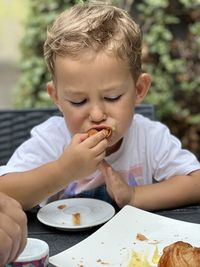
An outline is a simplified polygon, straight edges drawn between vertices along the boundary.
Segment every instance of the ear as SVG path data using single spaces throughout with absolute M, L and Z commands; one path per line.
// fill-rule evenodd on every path
M 61 112 L 62 112 L 62 109 L 59 103 L 59 100 L 57 91 L 53 82 L 53 81 L 49 82 L 47 84 L 47 91 L 51 99 Z
M 142 73 L 139 77 L 136 84 L 136 104 L 140 104 L 144 99 L 147 94 L 149 89 L 151 85 L 151 79 L 150 75 L 146 73 Z

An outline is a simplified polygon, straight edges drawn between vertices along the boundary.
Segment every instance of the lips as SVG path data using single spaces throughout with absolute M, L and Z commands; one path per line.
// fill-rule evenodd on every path
M 103 131 L 105 135 L 105 138 L 109 138 L 107 137 L 111 136 L 112 132 L 112 128 L 108 127 L 104 127 L 102 128 L 92 128 L 87 131 L 89 137 L 90 136 L 95 135 L 97 133 L 101 131 Z

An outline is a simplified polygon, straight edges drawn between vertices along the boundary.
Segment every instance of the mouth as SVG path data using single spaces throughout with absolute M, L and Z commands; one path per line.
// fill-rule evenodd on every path
M 94 135 L 101 131 L 103 131 L 105 135 L 105 138 L 109 138 L 111 136 L 112 132 L 112 128 L 110 127 L 103 127 L 99 128 L 92 128 L 87 131 L 89 137 L 90 136 Z

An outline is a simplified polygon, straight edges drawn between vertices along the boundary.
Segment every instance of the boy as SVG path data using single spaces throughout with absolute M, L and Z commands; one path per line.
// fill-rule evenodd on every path
M 0 170 L 0 187 L 2 191 L 17 199 L 25 209 L 29 209 L 38 204 L 43 205 L 48 202 L 62 198 L 81 196 L 100 198 L 117 204 L 120 208 L 127 204 L 147 210 L 153 210 L 200 202 L 200 165 L 196 158 L 188 151 L 181 149 L 180 143 L 169 131 L 165 126 L 158 122 L 153 122 L 140 115 L 134 115 L 134 107 L 142 102 L 146 95 L 151 83 L 149 74 L 141 72 L 141 34 L 139 28 L 126 12 L 118 8 L 101 3 L 84 3 L 73 7 L 60 15 L 49 30 L 44 47 L 44 55 L 53 80 L 47 84 L 47 92 L 63 114 L 64 118 L 53 117 L 32 130 L 32 137 L 18 148 L 6 166 L 2 166 Z M 107 126 L 112 130 L 112 134 L 107 138 L 104 130 Z M 91 136 L 86 132 L 91 129 L 96 129 L 97 133 Z M 153 183 L 153 178 L 161 183 Z

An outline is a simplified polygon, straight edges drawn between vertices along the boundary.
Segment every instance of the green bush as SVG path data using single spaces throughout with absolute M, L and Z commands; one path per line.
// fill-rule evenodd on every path
M 200 158 L 200 84 L 199 61 L 200 35 L 200 24 L 199 19 L 200 9 L 199 0 L 181 0 L 177 1 L 163 0 L 145 0 L 141 1 L 137 0 L 132 8 L 132 15 L 136 17 L 142 28 L 144 37 L 143 54 L 144 70 L 150 73 L 152 77 L 152 84 L 151 89 L 147 97 L 147 101 L 155 105 L 157 118 L 167 124 L 175 135 L 181 139 L 183 146 L 191 150 Z
M 20 63 L 21 76 L 19 80 L 16 90 L 14 92 L 14 105 L 17 107 L 34 107 L 51 106 L 52 103 L 47 95 L 46 90 L 46 82 L 50 80 L 50 75 L 45 64 L 43 57 L 43 46 L 46 36 L 47 28 L 53 21 L 58 14 L 63 10 L 75 4 L 77 0 L 35 0 L 33 1 L 29 0 L 29 14 L 25 25 L 25 34 L 21 42 L 20 46 L 22 55 Z
M 199 111 L 200 103 L 200 87 L 199 58 L 200 39 L 199 4 L 199 0 L 134 0 L 130 10 L 131 14 L 138 22 L 141 26 L 144 34 L 143 56 L 144 70 L 150 73 L 152 77 L 152 86 L 146 101 L 155 105 L 157 118 L 169 125 L 173 133 L 179 137 L 182 141 L 184 146 L 190 149 L 198 156 L 200 156 L 200 115 Z M 46 31 L 47 27 L 61 11 L 74 4 L 75 0 L 36 0 L 29 1 L 30 7 L 30 12 L 25 26 L 26 32 L 21 44 L 21 50 L 22 56 L 20 64 L 21 72 L 21 76 L 14 95 L 15 107 L 29 107 L 48 106 L 52 105 L 46 92 L 46 82 L 49 81 L 50 77 L 43 59 L 43 45 L 46 35 Z M 114 3 L 123 4 L 130 1 L 115 0 Z

